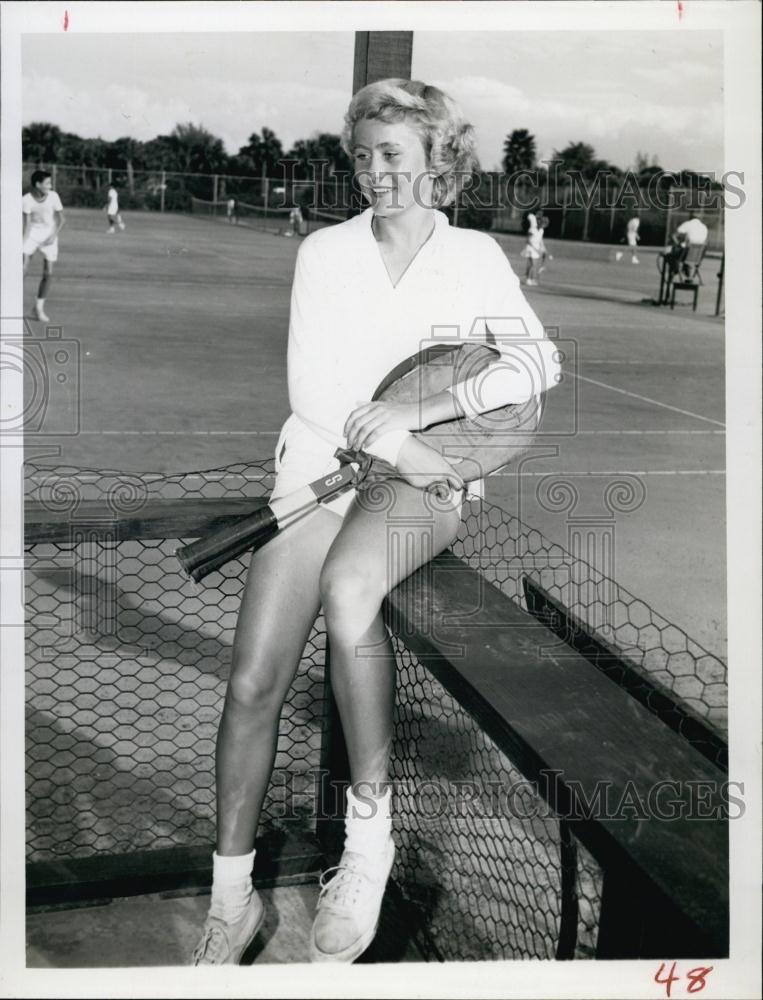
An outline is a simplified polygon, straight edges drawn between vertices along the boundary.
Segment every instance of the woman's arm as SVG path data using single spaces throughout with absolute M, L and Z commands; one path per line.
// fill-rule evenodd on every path
M 477 375 L 415 404 L 375 403 L 359 403 L 349 416 L 344 427 L 350 447 L 361 448 L 375 454 L 377 449 L 386 452 L 381 457 L 394 464 L 411 431 L 423 429 L 433 424 L 467 415 L 471 417 L 510 404 L 522 404 L 557 384 L 560 371 L 556 345 L 546 337 L 542 324 L 522 293 L 518 280 L 498 244 L 492 239 L 484 247 L 483 273 L 486 283 L 484 316 L 470 333 L 470 340 L 493 341 L 501 357 Z
M 556 345 L 546 337 L 542 324 L 522 293 L 518 279 L 498 244 L 493 239 L 486 249 L 485 272 L 487 276 L 486 307 L 483 332 L 500 352 L 500 359 L 488 366 L 483 372 L 448 390 L 458 402 L 465 414 L 471 416 L 509 404 L 521 404 L 554 387 L 560 379 L 561 370 Z

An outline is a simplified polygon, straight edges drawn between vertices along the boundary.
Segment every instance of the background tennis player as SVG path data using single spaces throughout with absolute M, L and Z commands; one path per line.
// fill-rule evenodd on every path
M 39 169 L 31 174 L 30 191 L 22 197 L 22 210 L 24 223 L 22 252 L 23 256 L 23 270 L 25 274 L 33 256 L 39 250 L 43 257 L 43 275 L 38 289 L 34 314 L 39 321 L 48 322 L 49 318 L 45 312 L 45 301 L 52 281 L 53 267 L 58 258 L 58 235 L 65 222 L 62 203 L 57 193 L 52 190 L 51 173 Z

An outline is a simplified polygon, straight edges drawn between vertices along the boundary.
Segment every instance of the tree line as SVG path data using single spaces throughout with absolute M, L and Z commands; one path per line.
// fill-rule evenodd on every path
M 581 141 L 570 141 L 563 149 L 553 151 L 552 160 L 556 165 L 556 175 L 562 177 L 576 174 L 586 180 L 592 180 L 598 176 L 607 175 L 614 179 L 622 178 L 629 172 L 640 185 L 646 185 L 654 177 L 658 175 L 665 186 L 670 185 L 691 188 L 705 187 L 721 188 L 722 184 L 692 170 L 667 171 L 659 165 L 656 155 L 649 158 L 645 153 L 637 152 L 634 166 L 624 168 L 598 157 L 593 146 Z M 546 166 L 538 163 L 536 139 L 526 128 L 512 130 L 506 137 L 503 148 L 502 168 L 505 175 L 512 176 L 524 172 L 536 174 L 541 177 L 548 172 Z
M 352 163 L 342 148 L 338 134 L 318 133 L 309 138 L 296 140 L 287 151 L 274 131 L 267 127 L 250 135 L 248 141 L 233 155 L 227 154 L 223 141 L 201 125 L 190 123 L 179 124 L 169 133 L 143 142 L 127 136 L 108 141 L 98 138 L 84 139 L 51 123 L 33 122 L 22 129 L 22 154 L 25 162 L 123 170 L 131 181 L 132 171 L 161 170 L 186 173 L 221 174 L 232 176 L 281 176 L 283 161 L 291 161 L 294 179 L 312 179 L 312 163 L 323 162 L 329 175 L 352 172 Z M 606 172 L 614 178 L 621 177 L 629 170 L 644 184 L 655 174 L 664 174 L 673 185 L 695 186 L 702 176 L 689 169 L 674 172 L 665 172 L 654 158 L 638 152 L 634 167 L 624 169 L 598 157 L 593 146 L 581 141 L 570 141 L 560 150 L 554 150 L 553 159 L 557 164 L 557 176 L 575 172 L 587 179 Z M 547 168 L 537 162 L 537 145 L 535 137 L 525 127 L 508 133 L 503 148 L 502 167 L 505 174 L 511 176 L 523 171 L 534 173 L 542 178 Z
M 318 133 L 307 139 L 299 139 L 287 150 L 273 131 L 267 127 L 250 135 L 248 140 L 234 156 L 227 153 L 223 141 L 202 126 L 191 123 L 178 124 L 170 133 L 143 142 L 126 136 L 109 142 L 100 138 L 84 139 L 51 123 L 34 122 L 22 128 L 22 155 L 25 162 L 49 165 L 56 164 L 94 168 L 117 169 L 131 175 L 135 171 L 165 171 L 185 173 L 219 174 L 234 176 L 280 176 L 282 160 L 292 161 L 294 179 L 309 179 L 312 175 L 311 162 L 324 160 L 330 173 L 350 172 L 352 164 L 340 145 L 340 136 L 330 133 Z

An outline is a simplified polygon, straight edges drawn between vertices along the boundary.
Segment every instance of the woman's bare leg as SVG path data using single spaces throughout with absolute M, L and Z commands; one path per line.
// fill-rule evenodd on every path
M 281 710 L 320 606 L 319 577 L 325 556 L 343 521 L 335 513 L 321 509 L 276 537 L 252 556 L 235 635 L 231 673 L 218 734 L 216 760 L 217 804 L 217 852 L 221 855 L 239 855 L 252 851 L 259 815 L 274 763 Z
M 352 962 L 367 948 L 375 933 L 386 883 L 395 857 L 391 831 L 390 792 L 386 787 L 392 738 L 396 658 L 380 612 L 384 598 L 395 585 L 449 545 L 457 535 L 461 507 L 445 506 L 402 480 L 388 483 L 391 501 L 385 510 L 373 510 L 356 499 L 327 557 L 321 576 L 321 594 L 331 646 L 331 678 L 348 750 L 352 787 L 348 792 L 344 851 L 336 876 L 323 887 L 311 936 L 311 958 L 315 961 Z
M 346 741 L 353 785 L 363 782 L 377 784 L 387 781 L 395 684 L 395 655 L 380 611 L 384 598 L 398 583 L 454 542 L 460 522 L 460 507 L 445 506 L 427 494 L 398 479 L 388 484 L 391 501 L 385 510 L 374 510 L 355 499 L 327 556 L 321 574 L 321 592 L 331 649 L 331 678 Z
M 321 509 L 270 542 L 252 557 L 238 620 L 233 652 L 232 668 L 218 733 L 216 757 L 218 846 L 213 859 L 213 882 L 209 913 L 193 956 L 193 965 L 237 964 L 259 929 L 264 915 L 264 905 L 253 888 L 251 876 L 255 835 L 263 800 L 272 774 L 281 710 L 319 607 L 319 576 L 322 562 L 342 522 L 337 514 Z

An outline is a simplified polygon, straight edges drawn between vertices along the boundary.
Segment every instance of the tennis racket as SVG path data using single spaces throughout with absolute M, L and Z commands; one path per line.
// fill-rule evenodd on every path
M 334 454 L 341 461 L 339 469 L 283 497 L 272 499 L 254 512 L 194 542 L 178 548 L 175 553 L 183 569 L 194 581 L 199 582 L 211 572 L 247 551 L 256 551 L 277 534 L 316 509 L 321 504 L 355 487 L 366 474 L 371 460 L 361 452 L 341 449 Z
M 209 573 L 247 551 L 259 549 L 278 533 L 312 512 L 320 505 L 352 488 L 365 489 L 380 481 L 400 477 L 394 466 L 357 450 L 341 449 L 335 453 L 340 463 L 339 469 L 284 497 L 271 500 L 252 514 L 205 537 L 175 550 L 185 572 L 198 583 Z M 449 461 L 465 482 L 474 481 L 506 465 L 527 449 L 532 441 L 540 419 L 540 403 L 534 397 L 526 404 L 505 406 L 473 417 L 462 417 L 431 426 L 413 434 Z M 374 393 L 373 400 L 405 403 L 418 402 L 445 389 L 464 382 L 483 372 L 498 357 L 498 352 L 483 344 L 436 345 L 409 357 L 389 373 Z

